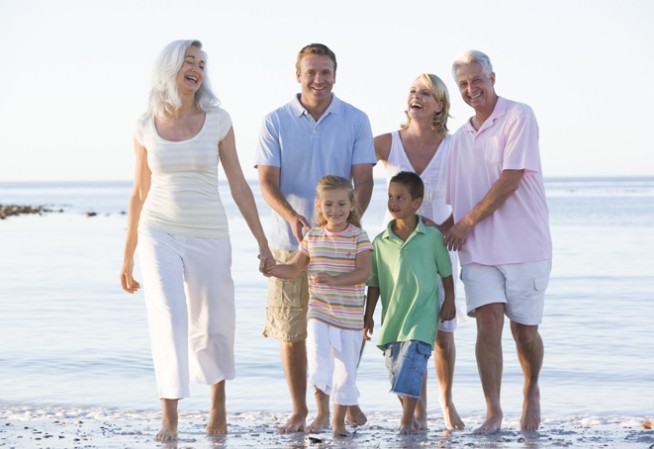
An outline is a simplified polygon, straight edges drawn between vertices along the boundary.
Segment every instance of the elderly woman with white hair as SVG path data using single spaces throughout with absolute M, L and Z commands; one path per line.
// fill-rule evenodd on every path
M 207 433 L 226 433 L 225 382 L 234 378 L 234 341 L 235 325 L 234 286 L 231 276 L 231 250 L 226 216 L 218 191 L 218 163 L 222 163 L 234 200 L 258 243 L 261 262 L 272 258 L 258 215 L 254 198 L 241 170 L 236 151 L 234 134 L 229 114 L 219 107 L 219 101 L 212 92 L 206 70 L 207 57 L 200 42 L 195 40 L 178 40 L 166 46 L 155 63 L 148 110 L 137 122 L 134 135 L 136 159 L 135 183 L 129 204 L 126 244 L 120 279 L 123 290 L 133 294 L 141 285 L 133 279 L 134 255 L 138 240 L 156 379 L 162 407 L 162 428 L 155 438 L 164 441 L 177 439 L 177 400 L 190 396 L 188 380 L 211 385 L 212 408 L 207 424 Z
M 441 79 L 435 75 L 424 73 L 417 77 L 411 85 L 408 96 L 406 113 L 407 123 L 398 131 L 380 135 L 374 138 L 374 143 L 377 160 L 382 161 L 386 169 L 387 182 L 400 171 L 409 171 L 418 174 L 424 183 L 424 196 L 422 205 L 418 212 L 424 219 L 426 223 L 433 225 L 444 221 L 451 215 L 451 208 L 445 202 L 445 173 L 451 135 L 447 131 L 450 102 L 447 88 Z M 450 429 L 461 429 L 465 427 L 457 412 L 452 400 L 452 385 L 456 352 L 453 334 L 458 322 L 466 319 L 465 307 L 457 297 L 456 306 L 456 317 L 452 320 L 439 322 L 437 336 L 434 346 L 434 360 L 440 391 L 440 403 L 443 411 L 446 427 Z M 425 375 L 421 397 L 416 406 L 415 414 L 417 430 L 427 430 L 426 391 L 427 376 Z M 454 274 L 458 271 L 457 253 L 451 250 L 450 255 Z M 439 277 L 439 291 L 441 306 L 443 306 L 444 290 Z M 384 226 L 384 230 L 393 217 L 387 210 Z

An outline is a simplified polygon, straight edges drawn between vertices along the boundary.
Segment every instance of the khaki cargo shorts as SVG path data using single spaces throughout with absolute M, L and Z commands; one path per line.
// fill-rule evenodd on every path
M 263 333 L 265 337 L 270 336 L 282 342 L 297 342 L 307 339 L 307 316 L 309 297 L 309 293 L 307 273 L 306 269 L 294 279 L 279 279 L 271 276 L 269 280 L 266 315 Z M 271 249 L 272 255 L 278 263 L 286 264 L 291 262 L 298 251 L 291 251 Z

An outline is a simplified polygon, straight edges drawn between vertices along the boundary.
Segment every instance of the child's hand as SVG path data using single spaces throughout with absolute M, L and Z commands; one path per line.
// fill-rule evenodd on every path
M 333 286 L 334 276 L 326 272 L 320 272 L 313 275 L 313 282 L 318 284 L 322 284 L 330 286 Z
M 259 270 L 264 276 L 269 277 L 273 275 L 274 269 L 276 265 L 276 262 L 274 258 L 268 258 L 259 256 L 260 262 Z
M 456 309 L 455 305 L 454 300 L 450 300 L 446 298 L 440 310 L 440 322 L 452 320 L 456 317 Z
M 364 317 L 363 337 L 365 341 L 366 340 L 370 341 L 373 333 L 374 325 L 374 321 L 372 317 L 368 318 L 369 317 Z

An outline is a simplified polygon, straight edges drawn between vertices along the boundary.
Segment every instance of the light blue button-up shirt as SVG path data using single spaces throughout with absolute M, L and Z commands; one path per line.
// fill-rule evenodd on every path
M 270 113 L 264 119 L 261 130 L 255 158 L 255 166 L 264 165 L 280 167 L 280 190 L 294 210 L 315 225 L 314 206 L 318 181 L 325 175 L 336 175 L 348 179 L 352 179 L 352 164 L 375 164 L 376 160 L 370 123 L 366 114 L 339 99 L 332 93 L 332 102 L 317 122 L 313 118 L 300 102 L 298 93 L 289 103 Z M 290 226 L 282 216 L 273 211 L 272 216 L 272 228 L 269 238 L 270 248 L 286 250 L 298 250 L 298 242 L 292 233 Z

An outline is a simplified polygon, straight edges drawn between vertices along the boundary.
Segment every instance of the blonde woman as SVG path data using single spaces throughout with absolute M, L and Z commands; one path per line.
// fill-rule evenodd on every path
M 258 243 L 261 261 L 272 258 L 259 220 L 253 195 L 245 180 L 238 160 L 230 117 L 211 90 L 206 70 L 207 57 L 199 40 L 181 40 L 170 43 L 160 54 L 154 66 L 148 111 L 136 124 L 134 139 L 136 166 L 134 189 L 130 199 L 124 261 L 120 276 L 122 289 L 133 294 L 141 285 L 133 279 L 134 253 L 138 243 L 148 316 L 154 365 L 162 408 L 162 428 L 155 438 L 164 441 L 177 440 L 177 400 L 190 396 L 188 380 L 211 385 L 212 408 L 207 424 L 207 433 L 226 433 L 225 382 L 234 378 L 234 338 L 235 328 L 234 287 L 231 275 L 231 249 L 225 212 L 218 191 L 218 164 L 222 163 L 234 199 Z
M 387 182 L 399 172 L 408 171 L 418 174 L 423 181 L 425 189 L 423 203 L 418 213 L 434 223 L 442 223 L 451 215 L 451 207 L 445 204 L 445 171 L 451 135 L 447 133 L 447 122 L 450 104 L 448 90 L 442 80 L 435 75 L 425 73 L 416 78 L 411 85 L 408 96 L 406 113 L 407 123 L 399 130 L 373 138 L 377 160 L 382 161 L 386 169 Z M 434 347 L 434 360 L 440 391 L 440 401 L 447 427 L 451 429 L 461 429 L 465 427 L 456 410 L 452 401 L 452 384 L 456 352 L 453 335 L 458 319 L 465 319 L 465 308 L 457 300 L 457 318 L 444 322 L 440 322 Z M 415 416 L 422 429 L 427 429 L 426 400 L 426 389 L 427 375 L 425 377 L 421 399 L 416 406 Z M 458 266 L 456 252 L 451 251 L 450 256 L 454 273 L 458 271 Z M 442 305 L 444 289 L 439 278 L 440 301 Z M 384 223 L 384 230 L 392 218 L 388 211 Z

